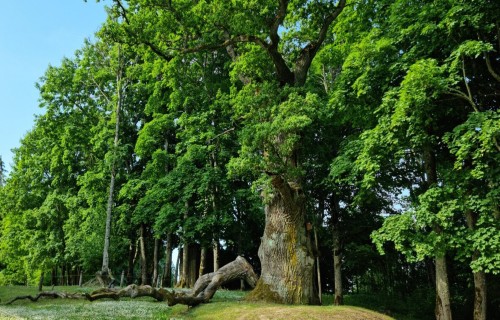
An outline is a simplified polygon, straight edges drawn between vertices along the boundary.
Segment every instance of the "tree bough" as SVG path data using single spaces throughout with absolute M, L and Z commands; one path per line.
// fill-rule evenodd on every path
M 169 307 L 178 304 L 182 304 L 190 306 L 195 306 L 202 303 L 208 303 L 220 286 L 230 281 L 237 279 L 244 279 L 252 288 L 256 285 L 258 278 L 250 264 L 243 257 L 238 256 L 234 261 L 224 266 L 215 272 L 210 273 L 200 276 L 196 282 L 192 291 L 187 293 L 181 292 L 170 291 L 163 288 L 157 289 L 150 286 L 146 286 L 130 285 L 122 289 L 103 288 L 95 291 L 89 294 L 85 294 L 86 298 L 91 301 L 106 298 L 117 300 L 123 297 L 128 297 L 133 298 L 145 296 L 153 297 L 158 301 L 167 301 Z

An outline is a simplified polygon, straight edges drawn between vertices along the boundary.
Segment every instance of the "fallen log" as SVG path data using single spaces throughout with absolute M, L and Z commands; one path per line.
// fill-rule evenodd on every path
M 166 301 L 166 290 L 162 288 L 158 289 L 152 288 L 151 286 L 145 285 L 138 286 L 138 285 L 133 284 L 121 289 L 105 288 L 99 289 L 90 293 L 85 293 L 85 298 L 90 301 L 94 301 L 99 299 L 110 298 L 118 301 L 122 297 L 127 297 L 134 298 L 146 296 L 152 297 L 159 301 Z
M 85 298 L 83 294 L 77 293 L 64 293 L 49 291 L 51 292 L 45 291 L 47 292 L 41 292 L 36 295 L 37 296 L 26 295 L 22 296 L 18 296 L 12 299 L 8 302 L 5 304 L 9 305 L 18 300 L 28 299 L 32 301 L 33 302 L 37 302 L 40 298 L 45 297 L 56 299 L 54 298 L 76 299 L 80 299 Z
M 130 285 L 122 289 L 102 288 L 84 296 L 90 301 L 106 298 L 117 300 L 122 297 L 128 297 L 132 298 L 146 296 L 152 297 L 159 301 L 167 301 L 169 307 L 178 304 L 182 304 L 190 306 L 195 306 L 202 303 L 208 303 L 215 293 L 223 284 L 236 279 L 244 279 L 252 288 L 256 285 L 258 278 L 250 264 L 242 257 L 238 256 L 234 261 L 222 267 L 217 271 L 203 275 L 197 280 L 192 291 L 187 293 L 181 292 L 169 291 L 165 289 L 156 289 L 149 286 L 144 286 Z

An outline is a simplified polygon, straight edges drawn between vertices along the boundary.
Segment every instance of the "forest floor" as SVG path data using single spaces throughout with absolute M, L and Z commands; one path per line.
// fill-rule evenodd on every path
M 169 319 L 174 320 L 187 319 L 215 319 L 220 320 L 239 319 L 252 320 L 279 319 L 294 320 L 303 319 L 386 320 L 395 319 L 386 315 L 360 307 L 348 306 L 335 307 L 330 305 L 320 306 L 289 306 L 248 302 L 243 300 L 246 292 L 237 291 L 219 290 L 210 303 L 193 308 L 182 305 L 168 307 L 166 303 L 158 302 L 149 297 L 134 299 L 124 298 L 119 301 L 103 300 L 91 302 L 84 300 L 60 299 L 41 298 L 37 303 L 29 300 L 18 300 L 10 305 L 6 305 L 13 297 L 24 295 L 37 295 L 37 289 L 33 287 L 10 286 L 8 287 L 0 287 L 0 319 L 113 319 Z M 96 288 L 62 287 L 55 287 L 53 291 L 64 292 L 90 292 Z M 49 286 L 46 291 L 52 290 Z

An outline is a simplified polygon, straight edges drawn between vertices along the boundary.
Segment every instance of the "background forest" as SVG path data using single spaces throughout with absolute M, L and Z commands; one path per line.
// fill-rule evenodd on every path
M 260 272 L 258 250 L 265 225 L 265 208 L 280 176 L 291 188 L 305 197 L 305 227 L 315 252 L 315 272 L 322 291 L 332 293 L 336 304 L 341 304 L 345 294 L 395 301 L 408 301 L 417 318 L 445 318 L 435 306 L 448 298 L 453 319 L 500 319 L 500 4 L 497 0 L 287 1 L 113 1 L 108 10 L 108 18 L 92 42 L 85 42 L 75 55 L 48 69 L 38 82 L 41 113 L 15 153 L 14 165 L 7 177 L 0 158 L 0 284 L 77 284 L 95 277 L 95 272 L 109 270 L 118 280 L 123 271 L 127 283 L 191 287 L 199 275 L 213 271 L 241 254 Z M 315 49 L 304 76 L 297 71 L 305 48 Z M 258 38 L 263 25 L 271 26 L 271 36 Z M 288 68 L 295 70 L 293 82 L 281 77 Z M 322 27 L 335 8 L 341 8 L 326 29 Z M 282 57 L 283 70 L 274 52 Z

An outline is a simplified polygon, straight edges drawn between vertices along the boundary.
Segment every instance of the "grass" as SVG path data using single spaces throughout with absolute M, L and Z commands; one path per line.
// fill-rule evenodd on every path
M 37 302 L 32 302 L 28 300 L 19 300 L 10 305 L 4 305 L 14 297 L 20 295 L 37 295 L 37 289 L 32 287 L 11 286 L 13 287 L 0 287 L 0 319 L 88 319 L 169 319 L 173 320 L 206 319 L 228 320 L 239 319 L 245 320 L 258 319 L 284 319 L 289 320 L 308 319 L 383 320 L 394 319 L 382 314 L 359 307 L 349 306 L 336 307 L 332 306 L 294 306 L 258 303 L 252 303 L 244 301 L 245 292 L 237 291 L 219 290 L 210 303 L 191 308 L 181 305 L 168 307 L 166 303 L 156 302 L 152 298 L 124 299 L 119 301 L 107 300 L 102 300 L 91 302 L 84 300 L 58 299 L 41 299 Z M 60 287 L 55 287 L 53 291 L 66 292 L 90 292 L 96 288 Z

